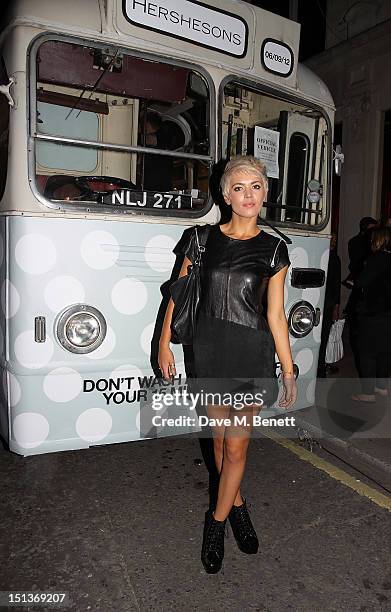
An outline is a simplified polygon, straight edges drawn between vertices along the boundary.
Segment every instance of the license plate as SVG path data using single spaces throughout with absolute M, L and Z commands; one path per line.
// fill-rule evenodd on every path
M 185 209 L 187 210 L 192 208 L 192 196 L 187 194 L 145 191 L 139 191 L 123 189 L 114 191 L 109 195 L 103 196 L 103 203 L 115 206 L 120 206 L 137 208 L 160 209 Z

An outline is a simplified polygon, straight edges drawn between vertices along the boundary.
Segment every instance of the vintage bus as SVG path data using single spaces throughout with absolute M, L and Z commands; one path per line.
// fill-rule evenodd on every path
M 223 211 L 214 182 L 220 160 L 239 154 L 253 154 L 267 162 L 270 192 L 261 216 L 288 239 L 291 265 L 286 284 L 286 306 L 294 357 L 299 373 L 299 397 L 295 410 L 313 404 L 329 246 L 333 101 L 322 80 L 298 62 L 300 25 L 238 0 L 83 0 L 14 0 L 1 33 L 0 168 L 1 313 L 0 336 L 2 374 L 0 432 L 10 450 L 23 456 L 168 435 L 164 427 L 146 428 L 142 417 L 150 411 L 150 393 L 162 386 L 156 371 L 157 342 L 168 284 L 177 260 L 173 249 L 189 226 L 218 222 Z M 182 346 L 173 346 L 179 371 L 174 385 L 184 384 L 185 370 Z

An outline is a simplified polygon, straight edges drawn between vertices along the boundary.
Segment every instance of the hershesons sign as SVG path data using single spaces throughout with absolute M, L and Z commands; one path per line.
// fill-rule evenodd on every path
M 209 48 L 237 57 L 242 57 L 246 54 L 248 31 L 246 22 L 241 18 L 217 8 L 208 6 L 202 3 L 192 0 L 123 0 L 123 10 L 125 18 L 133 24 Z
M 264 68 L 268 71 L 281 76 L 288 77 L 292 72 L 294 65 L 294 55 L 292 49 L 286 44 L 270 38 L 263 41 L 261 52 L 261 58 Z

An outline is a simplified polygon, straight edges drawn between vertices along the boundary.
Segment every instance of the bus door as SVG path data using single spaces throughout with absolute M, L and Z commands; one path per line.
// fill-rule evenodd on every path
M 317 216 L 321 216 L 320 207 L 315 207 L 317 197 L 314 192 L 310 195 L 311 185 L 320 192 L 320 184 L 311 183 L 308 188 L 309 181 L 318 181 L 322 174 L 324 160 L 324 147 L 323 142 L 326 124 L 320 125 L 320 117 L 313 113 L 281 111 L 279 119 L 280 144 L 279 161 L 282 169 L 286 168 L 288 172 L 281 172 L 279 178 L 277 199 L 281 200 L 281 208 L 280 221 L 310 225 L 317 224 Z M 323 128 L 323 133 L 319 135 L 319 127 Z

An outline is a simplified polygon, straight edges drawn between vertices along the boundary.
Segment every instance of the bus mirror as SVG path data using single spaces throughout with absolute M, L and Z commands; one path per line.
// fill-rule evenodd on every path
M 0 94 L 5 95 L 8 101 L 8 103 L 12 108 L 15 104 L 10 92 L 10 87 L 14 82 L 14 78 L 8 78 L 7 72 L 3 58 L 1 56 L 0 61 Z
M 344 162 L 344 154 L 342 153 L 342 149 L 341 145 L 337 145 L 335 146 L 334 155 L 334 165 L 335 173 L 337 176 L 341 176 L 342 169 L 342 165 Z
M 0 94 L 4 95 L 7 98 L 9 106 L 14 107 L 15 103 L 10 92 L 10 88 L 13 83 L 14 83 L 14 79 L 11 77 L 8 82 L 8 84 L 1 84 L 0 87 Z

